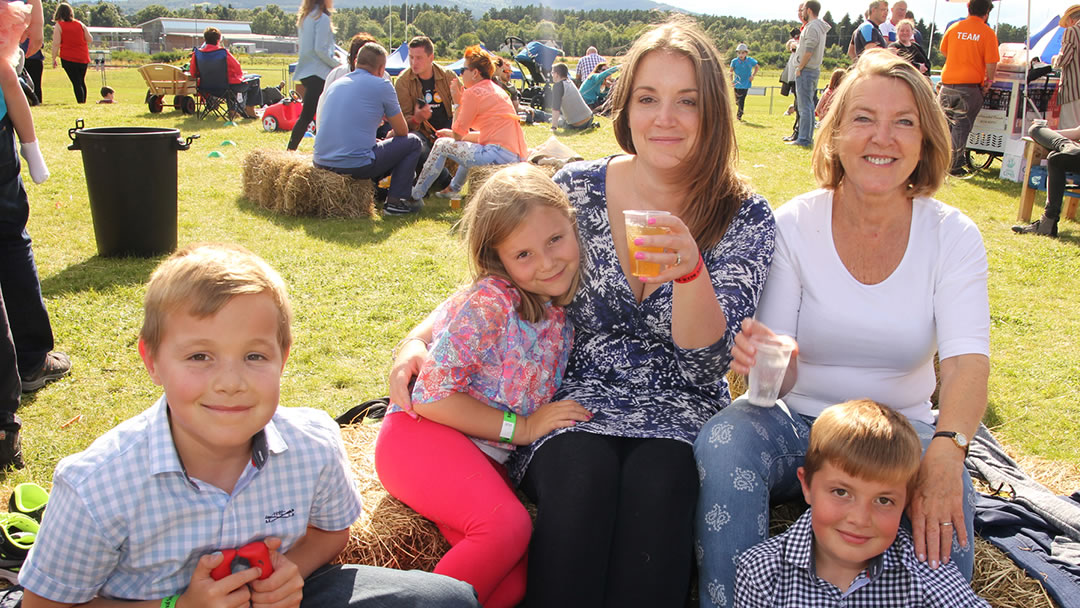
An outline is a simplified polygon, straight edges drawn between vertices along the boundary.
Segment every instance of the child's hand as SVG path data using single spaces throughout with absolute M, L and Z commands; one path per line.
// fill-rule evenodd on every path
M 252 596 L 247 584 L 259 577 L 259 569 L 253 568 L 231 574 L 217 581 L 212 578 L 210 573 L 212 569 L 220 564 L 223 558 L 222 554 L 218 552 L 200 557 L 187 589 L 178 599 L 177 608 L 242 608 L 247 607 Z
M 589 421 L 594 416 L 577 402 L 572 400 L 564 400 L 541 405 L 531 416 L 518 416 L 517 425 L 512 442 L 516 445 L 528 445 L 552 431 L 556 429 L 574 426 L 578 422 Z
M 418 375 L 422 365 L 428 356 L 427 344 L 422 340 L 410 339 L 402 342 L 399 347 L 389 375 L 389 390 L 391 402 L 406 411 L 413 419 L 417 418 L 416 414 L 412 411 L 410 382 Z
M 264 541 L 270 551 L 271 563 L 274 569 L 273 573 L 268 579 L 252 581 L 250 585 L 252 591 L 250 597 L 252 608 L 295 608 L 299 606 L 302 598 L 304 581 L 297 566 L 284 555 L 278 551 L 281 545 L 281 539 L 274 537 L 268 537 Z

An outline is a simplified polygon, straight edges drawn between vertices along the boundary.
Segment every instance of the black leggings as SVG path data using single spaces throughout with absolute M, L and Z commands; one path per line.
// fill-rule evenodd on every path
M 87 90 L 85 82 L 85 75 L 89 64 L 83 63 L 78 63 L 62 59 L 61 64 L 72 84 L 76 100 L 79 104 L 86 103 L 87 95 Z
M 300 79 L 305 88 L 302 111 L 292 130 L 287 150 L 296 150 L 304 136 L 311 122 L 315 118 L 318 102 L 325 84 L 325 80 L 317 76 L 310 76 Z
M 25 69 L 32 81 L 35 94 L 39 103 L 43 103 L 42 94 L 41 83 L 44 59 L 37 59 L 27 58 L 25 61 Z
M 549 440 L 536 452 L 521 486 L 539 508 L 530 546 L 526 606 L 533 607 L 684 607 L 689 590 L 692 558 L 693 519 L 699 486 L 691 445 L 676 440 L 623 438 L 568 431 Z

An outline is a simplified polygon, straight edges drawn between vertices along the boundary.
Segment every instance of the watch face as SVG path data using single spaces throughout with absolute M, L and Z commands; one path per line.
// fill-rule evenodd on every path
M 964 434 L 960 433 L 956 433 L 954 437 L 954 442 L 961 447 L 966 447 L 968 444 L 968 440 Z

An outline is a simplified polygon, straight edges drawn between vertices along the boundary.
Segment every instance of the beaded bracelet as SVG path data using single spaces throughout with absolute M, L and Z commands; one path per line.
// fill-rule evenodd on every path
M 396 360 L 399 350 L 403 345 L 412 340 L 416 340 L 422 342 L 426 347 L 430 346 L 428 342 L 422 338 L 415 336 L 406 336 L 393 347 L 391 354 L 391 360 L 394 361 Z
M 163 598 L 160 605 L 160 608 L 175 608 L 179 597 L 178 595 L 174 595 Z
M 687 274 L 673 280 L 677 283 L 682 284 L 690 282 L 699 277 L 704 267 L 703 258 L 699 255 L 699 260 L 693 270 Z

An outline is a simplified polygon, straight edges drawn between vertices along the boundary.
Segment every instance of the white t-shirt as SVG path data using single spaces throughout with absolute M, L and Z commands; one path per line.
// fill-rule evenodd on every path
M 896 41 L 896 26 L 892 24 L 889 20 L 886 20 L 878 27 L 886 43 L 892 42 Z
M 793 412 L 817 417 L 825 407 L 851 399 L 868 398 L 878 401 L 914 420 L 932 423 L 930 398 L 937 384 L 932 362 L 935 351 L 943 359 L 963 354 L 989 354 L 989 315 L 986 252 L 977 226 L 958 210 L 931 198 L 914 198 L 909 240 L 903 259 L 890 276 L 876 285 L 863 285 L 851 275 L 836 252 L 832 231 L 832 190 L 817 190 L 793 199 L 776 210 L 777 245 L 756 317 L 777 333 L 796 337 L 799 346 L 797 383 L 783 399 Z

